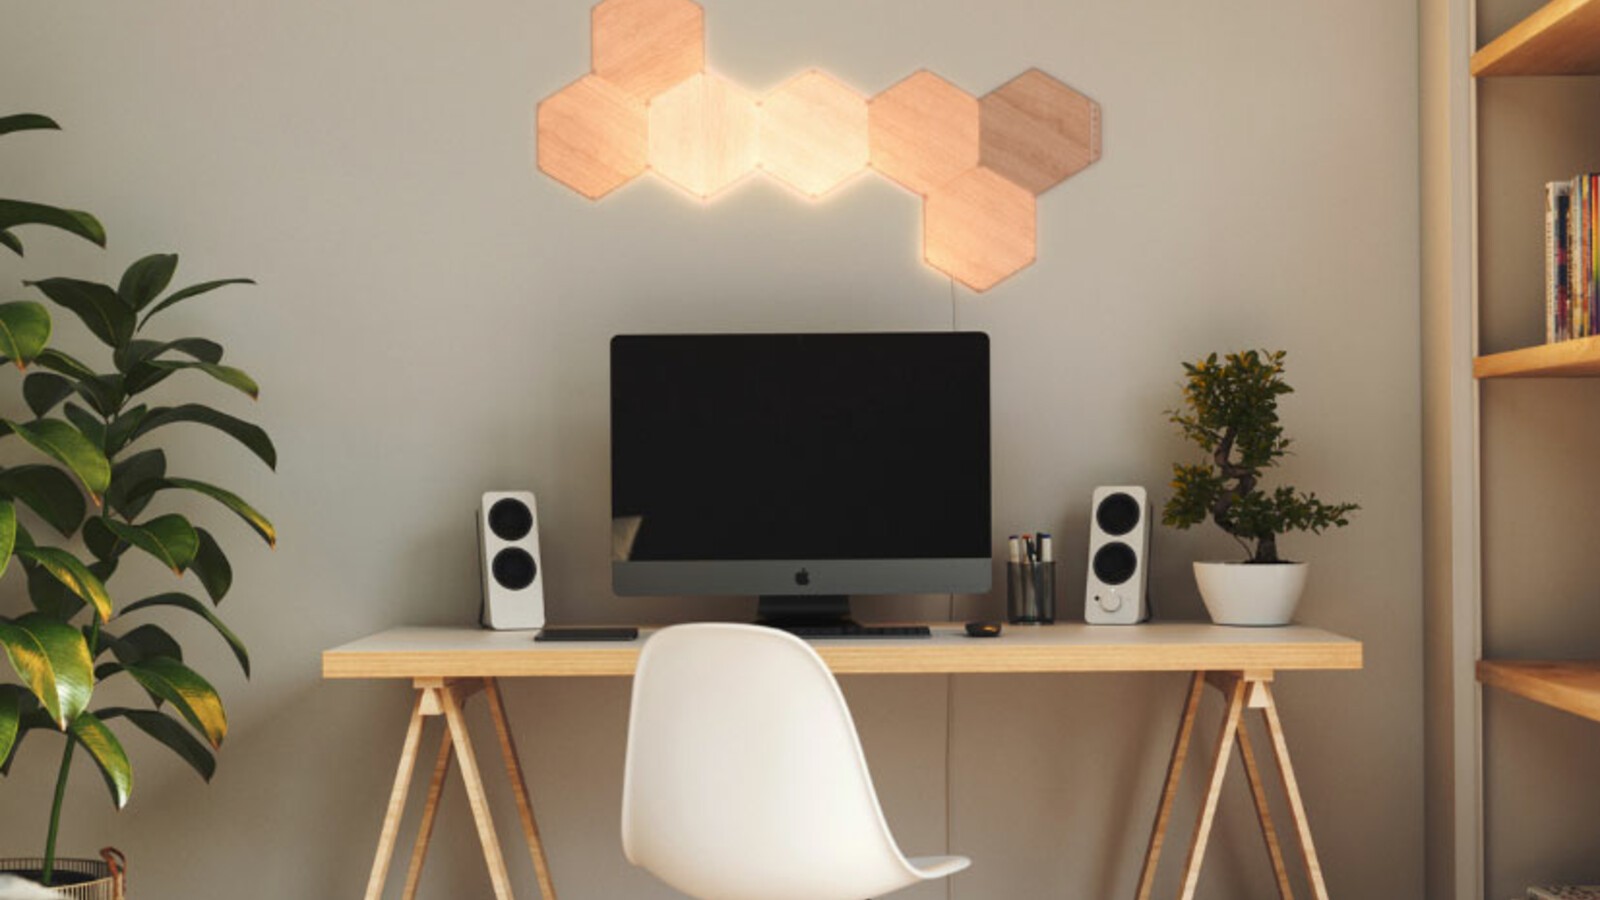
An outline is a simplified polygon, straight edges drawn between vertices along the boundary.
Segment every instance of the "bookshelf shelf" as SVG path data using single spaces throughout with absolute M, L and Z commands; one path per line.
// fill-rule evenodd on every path
M 1600 661 L 1520 661 L 1480 661 L 1477 665 L 1477 677 L 1481 683 L 1590 720 L 1600 721 Z
M 1600 74 L 1600 0 L 1552 0 L 1471 56 L 1470 73 L 1476 77 Z
M 1476 357 L 1473 364 L 1474 377 L 1479 379 L 1498 378 L 1555 377 L 1600 377 L 1600 336 L 1591 336 Z

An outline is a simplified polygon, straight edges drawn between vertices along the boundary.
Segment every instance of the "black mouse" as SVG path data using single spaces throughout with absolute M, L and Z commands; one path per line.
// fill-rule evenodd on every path
M 974 621 L 965 624 L 967 635 L 974 637 L 996 637 L 1000 635 L 1002 627 L 999 622 L 989 622 Z

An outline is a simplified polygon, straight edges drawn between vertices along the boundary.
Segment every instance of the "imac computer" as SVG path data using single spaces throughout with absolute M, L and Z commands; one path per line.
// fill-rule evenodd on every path
M 614 337 L 610 358 L 613 584 L 617 595 L 757 595 L 760 621 L 804 633 L 851 632 L 849 600 L 852 595 L 986 592 L 992 583 L 989 340 L 984 333 L 922 333 L 649 335 Z

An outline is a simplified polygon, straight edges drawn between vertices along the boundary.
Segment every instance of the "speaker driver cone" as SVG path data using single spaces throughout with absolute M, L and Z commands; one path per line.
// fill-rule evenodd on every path
M 532 584 L 537 574 L 537 565 L 532 555 L 525 550 L 513 547 L 501 550 L 494 557 L 491 564 L 491 570 L 496 583 L 509 590 L 522 590 Z
M 525 537 L 533 527 L 532 513 L 524 503 L 516 499 L 506 498 L 498 501 L 491 506 L 487 518 L 490 529 L 499 539 L 506 541 L 518 541 Z
M 1092 565 L 1095 576 L 1106 585 L 1118 585 L 1127 582 L 1137 571 L 1138 561 L 1136 552 L 1125 543 L 1113 542 L 1103 546 L 1095 553 Z
M 1140 503 L 1128 494 L 1119 492 L 1108 496 L 1101 502 L 1095 514 L 1097 523 L 1104 532 L 1113 536 L 1125 535 L 1138 526 L 1142 515 Z

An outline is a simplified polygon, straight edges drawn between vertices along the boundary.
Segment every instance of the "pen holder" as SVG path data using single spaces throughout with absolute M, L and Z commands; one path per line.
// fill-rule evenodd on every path
M 1007 564 L 1007 601 L 1008 621 L 1013 624 L 1049 624 L 1055 621 L 1055 562 L 1012 562 Z

